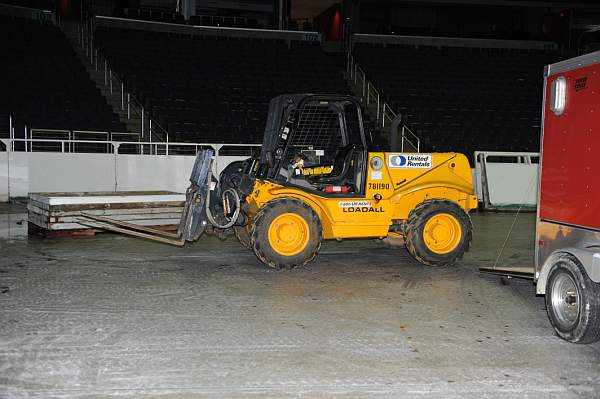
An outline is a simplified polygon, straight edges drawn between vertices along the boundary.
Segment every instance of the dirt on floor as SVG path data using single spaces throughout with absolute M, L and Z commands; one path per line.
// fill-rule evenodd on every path
M 461 263 L 449 268 L 429 268 L 416 263 L 403 248 L 393 248 L 378 240 L 351 240 L 325 243 L 317 260 L 301 270 L 283 271 L 268 269 L 232 238 L 224 241 L 209 236 L 182 249 L 111 234 L 88 237 L 43 239 L 27 236 L 24 208 L 2 205 L 0 209 L 0 398 L 130 397 L 134 398 L 263 397 L 516 398 L 600 398 L 600 345 L 573 345 L 556 338 L 547 319 L 543 298 L 535 296 L 531 280 L 505 280 L 477 272 L 480 266 L 532 266 L 535 214 L 496 214 L 472 214 L 475 230 L 472 249 Z M 514 228 L 500 257 L 499 252 L 514 221 Z

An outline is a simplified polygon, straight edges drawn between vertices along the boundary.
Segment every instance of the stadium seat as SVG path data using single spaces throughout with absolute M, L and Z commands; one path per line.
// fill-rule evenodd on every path
M 15 124 L 26 125 L 30 128 L 47 129 L 110 131 L 125 132 L 126 128 L 121 123 L 95 85 L 74 52 L 65 35 L 55 26 L 32 20 L 0 15 L 0 47 L 7 62 L 0 63 L 0 80 L 4 95 L 0 97 L 0 111 L 12 115 Z M 15 129 L 17 136 L 21 135 L 22 129 Z
M 98 27 L 96 31 L 96 43 L 132 91 L 141 99 L 153 117 L 175 137 L 184 141 L 242 143 L 258 143 L 262 141 L 262 133 L 266 120 L 269 100 L 277 95 L 290 92 L 349 93 L 349 88 L 333 58 L 324 52 L 319 45 L 307 42 L 293 41 L 289 46 L 282 40 L 180 35 L 118 28 Z
M 522 151 L 539 151 L 539 143 L 543 72 L 543 66 L 556 61 L 559 55 L 554 51 L 420 46 L 402 45 L 384 45 L 358 43 L 354 48 L 355 57 L 369 78 L 373 81 L 393 107 L 402 114 L 405 122 L 421 139 L 424 151 L 457 151 L 470 154 L 477 150 Z

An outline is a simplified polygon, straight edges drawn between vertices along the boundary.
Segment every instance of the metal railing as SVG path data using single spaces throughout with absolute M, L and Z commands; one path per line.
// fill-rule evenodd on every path
M 495 39 L 484 39 L 449 37 L 392 35 L 382 34 L 372 34 L 354 33 L 352 36 L 352 43 L 371 43 L 379 45 L 387 45 L 391 44 L 417 46 L 446 47 L 495 48 L 508 49 L 552 50 L 556 51 L 559 47 L 556 42 L 543 41 L 539 41 Z
M 420 152 L 420 140 L 418 136 L 414 133 L 405 125 L 403 125 L 400 132 L 401 136 L 401 146 L 400 150 L 403 152 L 406 150 L 405 145 L 410 146 L 410 151 Z
M 20 151 L 29 152 L 48 151 L 52 152 L 56 151 L 71 152 L 109 152 L 100 148 L 98 141 L 105 144 L 110 141 L 133 142 L 140 142 L 140 133 L 80 130 L 31 128 L 26 124 L 21 124 L 18 133 L 15 129 L 15 120 L 12 115 L 8 115 L 9 126 L 8 133 L 8 139 L 11 140 L 11 147 L 6 151 Z M 46 145 L 43 143 L 52 143 L 52 140 L 64 140 L 72 143 L 79 142 L 89 144 L 77 147 L 73 144 L 69 144 L 63 150 L 59 144 Z M 86 151 L 80 151 L 83 147 L 87 147 Z M 90 144 L 96 144 L 93 148 Z M 16 146 L 15 143 L 22 144 Z
M 112 97 L 116 94 L 120 95 L 120 110 L 126 112 L 128 120 L 139 118 L 140 124 L 140 135 L 142 140 L 146 139 L 150 142 L 157 141 L 162 142 L 164 141 L 169 142 L 169 132 L 156 121 L 151 118 L 141 101 L 127 88 L 125 83 L 109 64 L 107 57 L 94 44 L 93 29 L 91 19 L 79 25 L 78 26 L 78 41 L 80 45 L 85 51 L 86 58 L 97 72 L 104 72 L 104 85 Z
M 115 153 L 146 155 L 194 155 L 201 149 L 212 148 L 216 151 L 223 151 L 226 156 L 253 156 L 258 154 L 262 144 L 247 143 L 243 144 L 233 143 L 200 143 L 178 142 L 144 141 L 138 133 L 82 130 L 31 128 L 26 125 L 21 124 L 18 130 L 23 133 L 15 132 L 15 119 L 8 114 L 9 132 L 7 139 L 0 137 L 0 151 L 17 152 L 50 152 L 73 153 Z
M 102 140 L 61 139 L 51 138 L 0 138 L 0 142 L 4 143 L 7 152 L 32 152 L 77 153 L 82 152 L 77 150 L 78 146 L 94 144 L 99 148 L 106 148 L 106 151 L 93 151 L 97 153 L 114 154 L 128 154 L 131 147 L 140 149 L 136 153 L 146 156 L 165 155 L 174 155 L 194 156 L 202 149 L 212 148 L 217 156 L 252 156 L 257 154 L 263 144 L 242 144 L 212 143 L 146 142 L 132 141 Z M 128 148 L 126 153 L 120 151 L 124 147 Z
M 222 27 L 191 25 L 141 20 L 104 16 L 99 15 L 94 17 L 94 24 L 97 26 L 105 26 L 115 28 L 122 28 L 160 32 L 164 32 L 172 34 L 181 34 L 189 36 L 210 36 L 251 38 L 267 40 L 269 39 L 284 40 L 289 46 L 290 42 L 295 41 L 321 42 L 322 36 L 319 32 L 313 31 L 299 31 L 249 28 Z
M 351 80 L 356 88 L 360 91 L 360 95 L 367 107 L 371 107 L 375 106 L 376 110 L 376 118 L 383 128 L 386 126 L 386 118 L 388 121 L 388 125 L 396 115 L 382 98 L 379 92 L 368 78 L 367 78 L 365 73 L 351 55 L 349 59 L 348 72 Z
M 49 145 L 45 140 L 65 140 L 86 143 L 85 145 L 77 145 L 69 143 L 65 152 L 99 152 L 101 146 L 97 144 L 98 141 L 103 142 L 116 141 L 139 142 L 141 141 L 138 133 L 122 132 L 95 131 L 79 130 L 51 129 L 44 129 L 33 128 L 29 129 L 25 129 L 24 138 L 32 139 L 30 151 L 51 151 L 56 150 L 57 143 Z M 110 147 L 106 145 L 105 152 L 109 152 Z M 24 141 L 25 145 L 25 150 L 27 150 L 28 143 Z
M 393 121 L 399 116 L 383 98 L 373 83 L 369 80 L 364 71 L 350 53 L 348 59 L 347 72 L 350 79 L 359 93 L 368 111 L 374 107 L 374 111 L 377 122 L 383 128 L 391 126 Z M 416 152 L 420 151 L 420 138 L 406 126 L 402 125 L 400 132 L 401 138 L 401 142 L 400 146 L 402 151 L 409 147 Z

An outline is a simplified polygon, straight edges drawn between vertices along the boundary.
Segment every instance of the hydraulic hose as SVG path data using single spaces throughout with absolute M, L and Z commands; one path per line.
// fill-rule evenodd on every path
M 221 226 L 215 219 L 212 214 L 210 210 L 210 198 L 211 196 L 209 191 L 206 201 L 206 212 L 208 219 L 212 225 L 218 228 L 225 229 L 229 228 L 233 226 L 237 220 L 239 216 L 241 207 L 241 202 L 238 192 L 232 188 L 229 188 L 222 193 L 224 199 L 227 193 L 231 193 L 234 198 L 236 208 L 229 222 Z

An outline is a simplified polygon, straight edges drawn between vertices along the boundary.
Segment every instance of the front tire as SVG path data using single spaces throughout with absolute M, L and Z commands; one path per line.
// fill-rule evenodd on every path
M 569 255 L 563 255 L 551 266 L 547 283 L 545 300 L 548 316 L 553 327 L 558 336 L 570 342 L 586 344 L 600 340 L 600 284 L 592 282 L 577 259 Z
M 405 228 L 406 247 L 409 253 L 422 264 L 429 266 L 444 266 L 451 265 L 458 261 L 470 247 L 472 239 L 472 225 L 469 215 L 457 204 L 451 201 L 442 199 L 431 199 L 419 204 L 409 215 Z
M 322 240 L 322 227 L 320 219 L 316 213 L 308 204 L 294 198 L 278 198 L 267 203 L 259 209 L 254 218 L 250 234 L 251 244 L 256 255 L 262 262 L 271 267 L 289 269 L 304 266 L 315 258 L 320 248 Z

